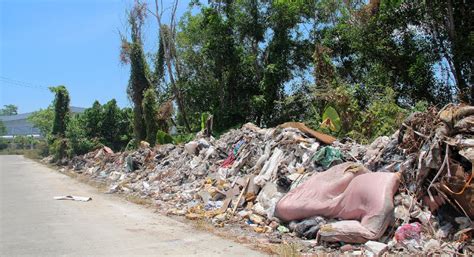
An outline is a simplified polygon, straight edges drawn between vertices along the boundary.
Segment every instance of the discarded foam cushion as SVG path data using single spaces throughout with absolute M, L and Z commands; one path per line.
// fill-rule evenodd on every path
M 317 173 L 305 182 L 285 195 L 276 205 L 275 216 L 286 221 L 299 220 L 318 215 L 330 218 L 336 218 L 344 220 L 323 225 L 318 233 L 323 241 L 340 241 L 361 243 L 379 238 L 385 231 L 393 216 L 393 197 L 398 188 L 400 178 L 398 173 L 378 172 L 372 172 L 359 164 L 348 162 L 333 167 L 324 172 Z

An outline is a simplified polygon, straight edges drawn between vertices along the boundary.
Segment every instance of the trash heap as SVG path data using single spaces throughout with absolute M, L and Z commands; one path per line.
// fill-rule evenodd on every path
M 109 194 L 118 192 L 153 200 L 158 208 L 169 214 L 180 215 L 192 220 L 207 220 L 218 228 L 238 224 L 250 233 L 271 238 L 270 242 L 279 242 L 303 238 L 315 242 L 308 251 L 322 250 L 342 252 L 347 251 L 379 255 L 387 252 L 425 254 L 473 254 L 474 187 L 472 183 L 474 154 L 474 107 L 450 104 L 441 110 L 430 109 L 426 112 L 412 114 L 395 134 L 378 138 L 370 145 L 360 145 L 349 139 L 339 140 L 311 129 L 301 123 L 289 122 L 274 128 L 260 128 L 250 123 L 228 132 L 217 139 L 205 137 L 200 132 L 193 141 L 183 145 L 162 145 L 151 148 L 144 142 L 137 151 L 114 153 L 107 147 L 70 159 L 68 166 L 71 170 L 107 184 Z

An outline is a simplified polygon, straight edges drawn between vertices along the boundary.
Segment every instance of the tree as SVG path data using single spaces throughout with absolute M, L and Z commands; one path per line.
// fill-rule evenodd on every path
M 180 30 L 177 36 L 177 52 L 181 61 L 182 85 L 184 89 L 186 106 L 195 125 L 203 111 L 214 114 L 216 130 L 223 130 L 250 120 L 261 125 L 273 125 L 283 119 L 282 103 L 287 95 L 285 88 L 292 80 L 303 80 L 303 72 L 311 63 L 311 48 L 310 33 L 305 32 L 301 25 L 308 22 L 310 4 L 303 1 L 209 1 L 209 5 L 199 5 L 200 12 L 191 15 L 191 11 L 184 15 L 180 23 Z
M 304 69 L 310 59 L 311 53 L 298 51 L 298 48 L 307 48 L 306 42 L 298 32 L 293 36 L 293 30 L 297 30 L 297 26 L 305 21 L 307 3 L 304 1 L 273 1 L 270 6 L 269 13 L 270 24 L 269 29 L 273 30 L 273 35 L 268 44 L 265 50 L 264 69 L 262 81 L 260 83 L 262 90 L 262 94 L 265 100 L 263 106 L 262 113 L 261 113 L 264 123 L 271 125 L 276 125 L 279 109 L 274 106 L 284 98 L 284 87 L 285 83 L 291 80 L 293 76 L 292 72 L 300 69 Z
M 107 146 L 111 148 L 115 151 L 121 150 L 128 142 L 132 138 L 133 132 L 133 111 L 129 108 L 120 109 L 117 105 L 116 99 L 113 99 L 102 105 L 96 100 L 91 108 L 87 108 L 75 121 L 75 128 L 72 128 L 70 135 L 73 136 L 75 131 L 79 134 L 84 134 L 83 139 L 95 143 L 93 144 L 87 144 L 87 141 L 83 146 L 77 145 L 79 149 L 85 149 L 87 145 L 93 145 L 97 146 L 99 143 Z M 73 151 L 71 152 L 77 154 L 77 152 Z M 78 151 L 83 153 L 83 150 Z
M 156 136 L 158 129 L 158 124 L 157 120 L 158 116 L 158 106 L 156 93 L 154 89 L 150 88 L 145 91 L 144 95 L 143 106 L 143 111 L 146 128 L 146 141 L 153 145 L 155 144 L 156 140 Z
M 127 108 L 122 110 L 118 107 L 115 99 L 110 100 L 110 101 L 103 105 L 103 120 L 101 124 L 101 129 L 102 142 L 116 151 L 121 150 L 128 142 L 131 138 L 133 132 L 129 129 L 128 110 Z
M 158 43 L 158 50 L 155 56 L 154 68 L 153 77 L 153 85 L 159 90 L 163 83 L 165 79 L 165 74 L 164 67 L 165 63 L 164 48 L 164 43 L 163 39 L 160 34 L 158 37 L 159 38 Z
M 15 136 L 13 140 L 13 142 L 16 146 L 17 149 L 25 149 L 28 145 L 29 141 L 27 137 L 25 136 L 21 135 L 19 136 Z
M 67 138 L 67 156 L 70 157 L 87 153 L 87 152 L 91 151 L 100 146 L 97 137 L 92 138 L 88 137 L 84 124 L 84 114 L 74 114 L 70 119 L 66 131 L 65 138 Z
M 132 10 L 128 12 L 128 20 L 131 31 L 131 42 L 128 42 L 126 38 L 122 35 L 122 56 L 126 56 L 121 59 L 125 62 L 130 62 L 131 70 L 127 93 L 133 103 L 134 119 L 134 133 L 136 141 L 144 140 L 146 137 L 146 128 L 144 125 L 143 112 L 142 107 L 143 95 L 146 90 L 151 87 L 151 83 L 149 79 L 150 74 L 148 65 L 143 48 L 142 35 L 142 29 L 146 16 L 146 4 L 136 1 Z
M 102 124 L 105 118 L 106 118 L 103 112 L 103 106 L 96 100 L 93 104 L 91 108 L 87 108 L 83 113 L 82 115 L 84 124 L 83 124 L 85 132 L 88 138 L 99 138 L 102 136 L 101 132 Z
M 69 94 L 65 86 L 61 85 L 56 87 L 50 87 L 51 92 L 55 93 L 55 98 L 53 103 L 54 109 L 54 115 L 52 131 L 52 135 L 59 137 L 64 137 L 68 121 L 69 121 L 70 111 L 69 107 L 70 101 Z
M 204 8 L 201 15 L 189 18 L 187 25 L 179 35 L 180 53 L 186 63 L 183 67 L 182 71 L 186 79 L 181 82 L 186 91 L 185 100 L 194 118 L 194 124 L 198 124 L 201 112 L 209 112 L 214 114 L 217 121 L 217 129 L 223 129 L 244 121 L 250 112 L 248 107 L 250 97 L 256 89 L 249 87 L 249 81 L 244 81 L 243 63 L 237 43 L 234 39 L 230 21 L 225 19 L 218 11 L 212 8 Z
M 368 3 L 348 4 L 351 2 L 334 2 L 335 8 L 328 10 L 328 16 L 335 17 L 332 22 L 316 30 L 317 42 L 329 49 L 331 60 L 337 67 L 337 72 L 340 78 L 352 84 L 362 83 L 372 92 L 383 92 L 386 85 L 395 90 L 398 104 L 407 107 L 412 106 L 420 99 L 438 105 L 443 105 L 449 101 L 458 100 L 470 103 L 474 92 L 472 70 L 474 66 L 474 51 L 472 33 L 473 22 L 469 14 L 473 12 L 473 6 L 463 0 L 435 1 L 401 1 L 372 1 Z
M 17 115 L 18 113 L 18 107 L 12 104 L 7 104 L 9 105 L 4 105 L 4 108 L 0 109 L 0 116 Z
M 70 101 L 68 92 L 65 86 L 61 85 L 56 87 L 50 87 L 51 92 L 55 93 L 55 97 L 53 102 L 54 110 L 54 115 L 52 127 L 51 135 L 48 140 L 50 147 L 50 152 L 53 153 L 55 160 L 60 160 L 66 157 L 68 144 L 66 137 L 66 133 L 67 125 L 69 122 L 70 116 L 70 112 L 69 107 Z
M 188 132 L 191 132 L 191 130 L 188 119 L 182 90 L 180 86 L 183 80 L 183 78 L 180 71 L 181 69 L 176 50 L 176 11 L 178 3 L 178 0 L 173 1 L 170 16 L 170 22 L 169 26 L 164 25 L 161 18 L 164 10 L 163 6 L 161 6 L 161 11 L 157 0 L 155 0 L 155 13 L 148 11 L 155 16 L 158 24 L 160 40 L 160 46 L 163 46 L 163 56 L 165 61 L 172 90 L 175 99 L 183 122 Z
M 34 127 L 38 128 L 43 136 L 46 138 L 51 134 L 53 125 L 54 115 L 54 111 L 53 106 L 49 105 L 46 109 L 40 109 L 40 110 L 33 113 L 28 117 L 28 121 L 32 123 Z
M 473 74 L 474 70 L 474 38 L 472 33 L 474 26 L 472 15 L 474 8 L 468 1 L 458 0 L 449 0 L 445 1 L 421 1 L 418 8 L 422 9 L 424 15 L 420 22 L 424 25 L 425 31 L 430 37 L 433 47 L 439 55 L 439 58 L 449 66 L 445 69 L 449 71 L 449 77 L 453 78 L 456 86 L 459 99 L 467 103 L 474 104 L 474 78 Z
M 166 7 L 156 0 L 153 12 L 138 2 L 129 15 L 131 41 L 122 40 L 122 58 L 131 64 L 131 74 L 128 92 L 134 104 L 134 118 L 135 138 L 152 140 L 158 105 L 158 126 L 166 129 L 168 120 L 189 131 L 198 130 L 203 113 L 213 114 L 217 132 L 251 121 L 261 126 L 272 126 L 290 120 L 303 120 L 316 127 L 321 123 L 321 113 L 331 105 L 341 119 L 340 130 L 329 132 L 341 136 L 350 135 L 363 141 L 393 131 L 404 115 L 421 101 L 440 106 L 451 101 L 473 102 L 473 72 L 474 51 L 472 32 L 473 22 L 471 18 L 473 7 L 463 0 L 433 1 L 409 1 L 405 0 L 387 1 L 214 1 L 192 1 L 188 12 L 183 15 L 179 23 L 176 19 L 177 0 L 171 1 L 168 23 L 163 20 Z M 153 55 L 153 72 L 149 71 L 141 40 L 141 29 L 146 12 L 155 16 L 158 27 L 158 50 Z M 178 113 L 173 117 L 172 108 L 176 103 Z M 144 105 L 144 93 L 148 96 L 151 100 Z

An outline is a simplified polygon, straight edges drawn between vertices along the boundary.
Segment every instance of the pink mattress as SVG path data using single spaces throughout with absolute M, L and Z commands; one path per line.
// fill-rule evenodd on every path
M 323 216 L 329 218 L 337 218 L 344 221 L 330 223 L 322 227 L 319 234 L 322 240 L 330 241 L 362 242 L 379 238 L 385 231 L 393 216 L 393 197 L 398 189 L 400 177 L 399 173 L 377 172 L 372 172 L 359 164 L 348 162 L 333 167 L 324 172 L 317 173 L 286 195 L 277 203 L 275 215 L 285 221 L 300 220 L 314 216 Z

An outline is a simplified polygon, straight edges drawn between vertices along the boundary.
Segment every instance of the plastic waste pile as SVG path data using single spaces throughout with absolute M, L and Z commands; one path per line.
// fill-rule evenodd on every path
M 381 254 L 385 252 L 427 254 L 473 254 L 474 187 L 472 183 L 474 154 L 474 107 L 450 104 L 441 110 L 430 109 L 426 112 L 412 114 L 394 135 L 377 138 L 371 145 L 360 145 L 348 139 L 340 140 L 313 130 L 301 123 L 289 122 L 274 128 L 260 128 L 250 123 L 228 132 L 217 139 L 198 134 L 194 140 L 184 145 L 161 145 L 151 148 L 145 144 L 135 151 L 116 153 L 105 147 L 70 160 L 67 168 L 90 178 L 107 183 L 109 194 L 118 192 L 153 200 L 158 208 L 169 214 L 180 215 L 192 220 L 206 220 L 219 228 L 237 223 L 251 233 L 272 238 L 272 243 L 300 239 L 315 241 L 327 251 Z M 312 246 L 311 251 L 320 248 Z

